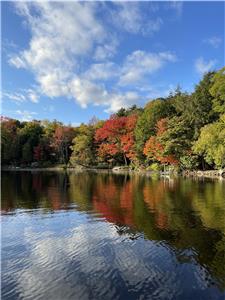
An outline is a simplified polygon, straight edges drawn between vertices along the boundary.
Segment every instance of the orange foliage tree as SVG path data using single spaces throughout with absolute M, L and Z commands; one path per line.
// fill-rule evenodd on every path
M 172 155 L 165 155 L 164 153 L 164 149 L 163 145 L 159 142 L 159 139 L 167 129 L 168 118 L 163 118 L 158 121 L 156 125 L 156 136 L 151 136 L 147 141 L 144 148 L 143 152 L 149 160 L 156 161 L 157 161 L 163 164 L 177 164 L 178 162 L 174 156 Z
M 121 117 L 113 116 L 108 120 L 104 124 L 101 128 L 97 129 L 95 135 L 95 140 L 98 144 L 98 154 L 102 159 L 106 159 L 112 157 L 116 155 L 122 155 L 125 163 L 127 166 L 128 160 L 126 159 L 133 160 L 135 156 L 134 145 L 134 130 L 136 123 L 137 119 L 137 115 L 132 115 L 125 117 L 126 116 Z

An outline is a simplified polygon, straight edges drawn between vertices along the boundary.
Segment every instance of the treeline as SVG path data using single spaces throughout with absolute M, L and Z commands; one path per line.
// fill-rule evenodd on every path
M 82 124 L 78 127 L 66 126 L 59 122 L 41 121 L 21 122 L 17 120 L 2 117 L 1 122 L 1 156 L 3 165 L 25 166 L 40 166 L 45 167 L 59 164 L 63 164 L 71 167 L 79 165 L 85 166 L 108 167 L 119 165 L 128 165 L 133 168 L 146 168 L 152 170 L 158 170 L 167 164 L 170 168 L 189 169 L 202 169 L 223 168 L 225 164 L 225 67 L 217 72 L 208 72 L 195 88 L 194 92 L 190 94 L 182 91 L 178 88 L 166 98 L 159 98 L 148 102 L 144 108 L 133 106 L 128 109 L 121 108 L 118 112 L 104 122 L 94 118 L 87 124 Z

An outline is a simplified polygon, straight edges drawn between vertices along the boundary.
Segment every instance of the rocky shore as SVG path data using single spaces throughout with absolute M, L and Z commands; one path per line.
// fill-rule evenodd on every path
M 199 177 L 208 177 L 212 178 L 217 177 L 221 177 L 225 178 L 225 170 L 223 169 L 219 170 L 208 170 L 204 171 L 200 170 L 189 171 L 187 170 L 182 172 L 182 175 L 186 176 Z

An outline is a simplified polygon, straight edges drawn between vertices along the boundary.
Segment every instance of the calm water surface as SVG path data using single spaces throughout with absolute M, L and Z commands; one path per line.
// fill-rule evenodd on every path
M 225 181 L 220 180 L 160 179 L 137 175 L 43 172 L 3 172 L 2 177 L 2 275 L 2 299 L 82 299 L 178 299 L 186 300 L 214 299 L 225 299 Z

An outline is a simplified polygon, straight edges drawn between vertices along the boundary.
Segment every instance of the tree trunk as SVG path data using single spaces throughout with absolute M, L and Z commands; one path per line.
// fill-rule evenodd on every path
M 127 159 L 125 154 L 123 154 L 125 163 L 125 166 L 127 166 Z
M 205 163 L 203 157 L 202 160 L 202 169 L 205 170 Z

